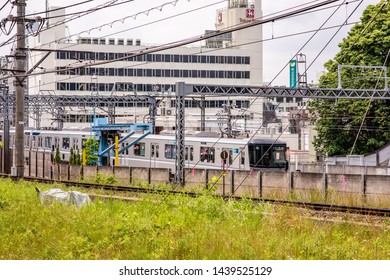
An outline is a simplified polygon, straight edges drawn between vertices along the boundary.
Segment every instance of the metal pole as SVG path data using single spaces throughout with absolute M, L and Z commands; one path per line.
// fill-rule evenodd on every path
M 6 174 L 10 174 L 10 166 L 11 162 L 10 153 L 10 141 L 9 136 L 10 138 L 9 129 L 9 100 L 8 95 L 9 97 L 8 87 L 4 87 L 3 90 L 3 96 L 4 100 L 3 107 L 3 128 L 4 132 L 3 145 L 3 163 L 4 161 L 3 168 L 3 172 Z
M 17 68 L 15 80 L 16 92 L 16 121 L 15 125 L 16 129 L 15 148 L 15 157 L 16 177 L 20 178 L 23 177 L 24 169 L 24 100 L 24 92 L 25 65 L 26 60 L 25 47 L 25 7 L 26 5 L 25 0 L 17 0 L 13 3 L 17 6 L 17 29 L 16 64 Z
M 118 139 L 119 141 L 118 135 L 115 135 L 115 166 L 119 166 L 119 148 Z
M 176 85 L 176 154 L 175 161 L 176 165 L 175 176 L 175 183 L 177 184 L 184 185 L 184 153 L 185 139 L 184 141 L 185 115 L 185 97 L 184 99 L 185 91 L 185 86 L 184 82 L 177 82 Z

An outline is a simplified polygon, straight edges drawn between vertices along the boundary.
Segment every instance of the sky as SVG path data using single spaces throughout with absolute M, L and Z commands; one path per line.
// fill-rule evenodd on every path
M 81 36 L 88 37 L 131 38 L 141 40 L 143 44 L 164 44 L 203 34 L 205 30 L 215 29 L 216 10 L 226 7 L 228 1 L 214 0 L 118 0 L 117 3 L 128 2 L 111 8 L 107 8 L 83 17 L 68 22 L 68 35 L 75 35 L 85 31 Z M 337 28 L 321 31 L 302 49 L 313 33 L 293 36 L 288 35 L 319 29 L 335 10 L 336 6 L 332 8 L 263 25 L 263 82 L 268 83 L 272 82 L 272 86 L 283 86 L 289 84 L 288 62 L 293 58 L 296 53 L 305 54 L 308 76 L 306 81 L 316 83 L 318 73 L 324 70 L 323 64 L 334 57 L 339 50 L 338 45 L 347 34 L 352 25 L 345 26 L 336 34 Z M 368 5 L 377 4 L 381 0 L 345 1 L 340 0 L 330 6 L 346 2 L 329 20 L 324 26 L 328 27 L 341 25 L 360 3 L 360 5 L 349 19 L 348 24 L 358 21 L 363 11 Z M 322 2 L 324 0 L 262 0 L 263 16 L 299 7 L 304 4 L 310 4 Z M 90 9 L 113 0 L 95 0 L 88 3 L 66 9 L 67 14 Z M 46 1 L 27 0 L 26 14 L 45 11 Z M 80 0 L 48 0 L 49 6 L 65 6 L 85 2 Z M 10 14 L 16 15 L 16 7 L 12 9 L 9 3 L 0 13 L 0 20 Z M 0 47 L 0 55 L 8 54 L 10 46 Z M 1 33 L 0 43 L 6 39 L 5 35 Z M 113 23 L 111 26 L 104 24 Z M 330 40 L 335 35 L 334 39 Z

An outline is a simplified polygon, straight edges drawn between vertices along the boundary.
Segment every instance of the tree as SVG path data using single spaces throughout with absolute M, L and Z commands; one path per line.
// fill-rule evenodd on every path
M 61 160 L 59 148 L 57 145 L 56 150 L 54 160 L 55 163 L 60 164 L 61 162 Z
M 73 165 L 75 160 L 74 155 L 74 150 L 72 147 L 70 150 L 69 164 L 72 165 Z
M 92 138 L 89 138 L 84 142 L 83 147 L 83 151 L 85 152 L 86 156 L 86 164 L 89 165 L 97 165 L 98 157 L 96 154 L 98 151 L 98 141 Z
M 331 156 L 335 155 L 356 154 L 366 154 L 376 150 L 390 141 L 390 100 L 360 100 L 342 99 L 336 100 L 318 99 L 309 103 L 309 107 L 313 115 L 313 122 L 317 131 L 317 136 L 314 142 L 316 149 Z M 321 77 L 319 87 L 324 88 L 338 88 L 338 65 L 379 66 L 390 66 L 390 6 L 384 6 L 383 0 L 379 4 L 368 6 L 361 18 L 361 23 L 354 25 L 345 39 L 339 44 L 340 50 L 333 59 L 325 63 L 327 73 Z M 355 68 L 342 68 L 341 75 L 342 87 L 353 89 L 384 89 L 384 73 L 381 69 Z M 353 149 L 355 138 L 357 142 Z
M 75 165 L 81 165 L 81 160 L 80 153 L 78 149 L 76 149 L 74 153 L 74 159 Z

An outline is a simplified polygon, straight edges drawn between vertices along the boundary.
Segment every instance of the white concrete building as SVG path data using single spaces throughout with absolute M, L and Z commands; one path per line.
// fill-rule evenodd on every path
M 198 47 L 180 47 L 134 57 L 124 58 L 134 53 L 154 47 L 143 43 L 140 39 L 116 38 L 79 38 L 75 41 L 70 41 L 66 36 L 66 25 L 55 23 L 64 19 L 65 9 L 60 9 L 49 13 L 49 16 L 60 16 L 55 18 L 56 22 L 49 22 L 49 30 L 40 32 L 37 37 L 29 37 L 28 45 L 31 50 L 29 60 L 30 68 L 37 63 L 46 55 L 47 51 L 37 51 L 37 49 L 53 51 L 39 65 L 39 73 L 28 78 L 28 95 L 44 94 L 71 95 L 101 95 L 146 94 L 153 95 L 160 101 L 156 121 L 156 131 L 173 129 L 175 125 L 174 91 L 176 82 L 183 81 L 188 84 L 239 85 L 263 86 L 263 65 L 262 26 L 260 25 L 210 39 L 204 42 Z M 231 115 L 234 130 L 245 134 L 260 133 L 277 134 L 283 129 L 273 127 L 270 132 L 266 124 L 260 129 L 265 117 L 272 109 L 272 104 L 264 98 L 232 97 L 223 98 L 219 97 L 207 97 L 205 101 L 206 113 L 205 131 L 218 131 L 226 126 L 224 104 L 234 104 Z M 65 109 L 59 120 L 45 112 L 30 117 L 29 126 L 44 128 L 56 126 L 60 120 L 65 128 L 89 126 L 94 117 L 106 116 L 108 111 L 97 108 L 82 108 L 76 106 Z M 255 20 L 262 17 L 261 0 L 227 0 L 227 7 L 216 12 L 215 30 L 221 30 L 238 24 Z M 142 122 L 148 120 L 148 108 L 132 107 L 134 108 L 116 108 L 116 123 Z M 186 102 L 186 130 L 200 130 L 200 111 L 195 100 L 189 98 Z

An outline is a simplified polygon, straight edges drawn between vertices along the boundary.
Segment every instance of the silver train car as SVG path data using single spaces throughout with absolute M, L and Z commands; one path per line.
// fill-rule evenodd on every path
M 280 140 L 256 138 L 236 139 L 231 139 L 212 137 L 206 137 L 186 136 L 184 150 L 185 164 L 185 168 L 213 169 L 221 169 L 226 168 L 230 170 L 278 170 L 282 171 L 287 170 L 288 163 L 286 159 L 286 154 L 287 150 L 286 143 Z M 119 155 L 119 166 L 159 168 L 166 168 L 175 169 L 176 146 L 176 141 L 174 136 L 161 135 L 149 135 L 144 138 Z M 81 153 L 86 140 L 94 137 L 93 132 L 87 131 L 68 131 L 32 130 L 26 129 L 24 140 L 26 150 L 35 151 L 51 151 L 53 154 L 58 146 L 61 160 L 65 162 L 69 161 L 70 149 L 78 150 Z M 135 140 L 140 135 L 135 134 L 130 137 L 120 144 L 120 148 L 126 146 Z M 13 147 L 15 142 L 13 129 L 10 132 L 10 146 Z M 115 158 L 112 152 L 107 163 L 115 166 Z M 2 131 L 1 132 L 1 138 L 3 138 Z

